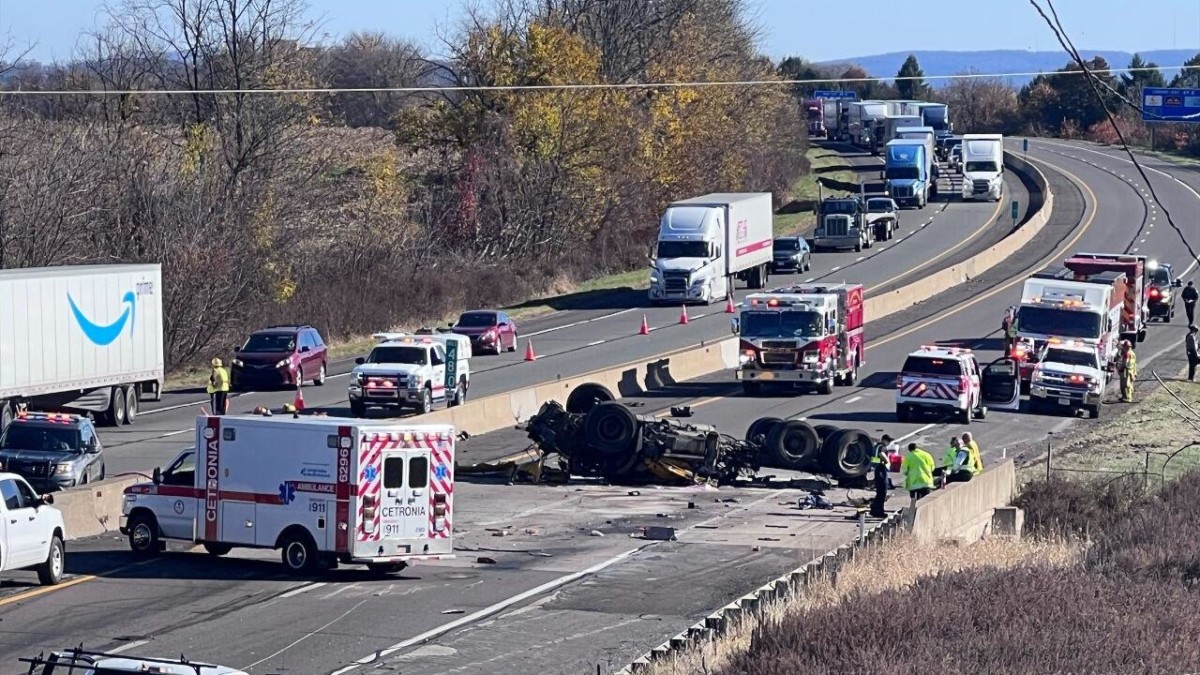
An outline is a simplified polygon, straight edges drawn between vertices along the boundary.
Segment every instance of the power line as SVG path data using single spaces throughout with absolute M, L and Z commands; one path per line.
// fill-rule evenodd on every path
M 952 81 L 1022 77 L 1087 75 L 1083 71 L 1037 71 L 994 73 L 965 73 L 912 77 L 880 77 L 714 81 L 683 81 L 636 83 L 595 83 L 528 85 L 475 85 L 347 88 L 343 87 L 243 89 L 142 89 L 0 90 L 0 96 L 32 97 L 45 96 L 95 96 L 174 95 L 178 96 L 199 95 L 296 95 L 374 93 L 498 92 L 533 91 L 639 90 L 654 89 L 779 86 L 869 83 L 884 81 Z M 1113 74 L 1167 70 L 1200 70 L 1200 66 L 1176 66 L 1102 69 L 1090 72 Z
M 1173 220 L 1167 207 L 1158 196 L 1148 176 L 1134 154 L 1101 90 L 1101 85 L 1108 86 L 1088 69 L 1085 62 L 1066 33 L 1051 0 L 1045 0 L 1053 19 L 1050 18 L 1036 0 L 1028 0 L 1051 29 L 1060 44 L 1085 75 L 1086 79 L 1103 110 L 1109 123 L 1113 128 L 1124 151 L 1144 182 L 1151 196 L 1161 209 L 1168 223 L 1175 232 L 1191 256 L 1193 260 L 1200 261 L 1197 255 L 1181 229 Z M 1124 252 L 1128 254 L 1146 228 L 1144 221 Z M 1107 87 L 1120 98 L 1125 99 L 1120 93 Z M 1126 99 L 1127 104 L 1134 105 Z

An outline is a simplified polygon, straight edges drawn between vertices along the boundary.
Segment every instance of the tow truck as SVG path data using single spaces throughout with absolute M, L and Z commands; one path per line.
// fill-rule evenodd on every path
M 417 334 L 384 332 L 373 335 L 378 342 L 367 357 L 358 357 L 351 373 L 348 391 L 351 412 L 354 417 L 365 417 L 368 407 L 397 408 L 414 408 L 418 414 L 426 414 L 432 411 L 435 401 L 445 401 L 448 408 L 465 403 L 470 379 L 469 359 L 472 354 L 469 336 L 420 330 Z
M 736 377 L 741 382 L 746 395 L 758 394 L 764 384 L 782 384 L 803 387 L 815 387 L 820 393 L 831 394 L 835 385 L 852 386 L 857 380 L 858 368 L 864 364 L 863 293 L 862 284 L 802 284 L 747 296 L 742 304 L 740 315 L 732 320 L 732 332 L 740 337 L 740 353 Z
M 1104 364 L 1096 345 L 1073 340 L 1051 339 L 1039 355 L 1031 377 L 1029 412 L 1037 413 L 1054 408 L 1065 408 L 1071 411 L 1084 410 L 1094 419 L 1100 416 L 1102 398 L 1106 388 L 1111 367 Z

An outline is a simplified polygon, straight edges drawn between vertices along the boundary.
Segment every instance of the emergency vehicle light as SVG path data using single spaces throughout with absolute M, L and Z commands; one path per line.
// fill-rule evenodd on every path
M 352 443 L 352 439 L 348 436 L 344 436 L 339 438 L 339 444 L 341 448 L 350 448 Z

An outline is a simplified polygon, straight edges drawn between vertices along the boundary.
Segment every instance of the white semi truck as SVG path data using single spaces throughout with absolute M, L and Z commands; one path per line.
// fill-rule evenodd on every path
M 35 410 L 88 412 L 97 413 L 100 421 L 111 425 L 130 424 L 136 418 L 142 397 L 160 400 L 164 377 L 164 359 L 161 266 L 157 264 L 136 265 L 94 265 L 0 270 L 0 432 L 10 423 L 19 407 Z
M 724 299 L 733 291 L 734 278 L 744 280 L 749 288 L 760 289 L 766 287 L 773 258 L 773 207 L 771 193 L 715 193 L 669 204 L 662 218 L 655 252 L 651 256 L 649 299 L 652 303 L 709 303 Z
M 968 134 L 963 136 L 961 147 L 963 170 L 961 197 L 965 200 L 982 199 L 999 202 L 1002 197 L 1004 161 L 1003 154 L 1003 136 L 999 134 Z

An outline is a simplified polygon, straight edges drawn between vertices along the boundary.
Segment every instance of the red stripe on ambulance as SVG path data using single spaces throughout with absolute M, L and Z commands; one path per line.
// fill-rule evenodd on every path
M 219 517 L 220 487 L 220 417 L 208 417 L 203 434 L 205 445 L 204 468 L 205 482 L 204 495 L 205 541 L 219 541 L 218 521 Z
M 349 552 L 349 532 L 350 508 L 349 501 L 351 496 L 352 446 L 351 426 L 338 426 L 338 439 L 335 496 L 336 501 L 335 514 L 335 551 L 340 552 Z

